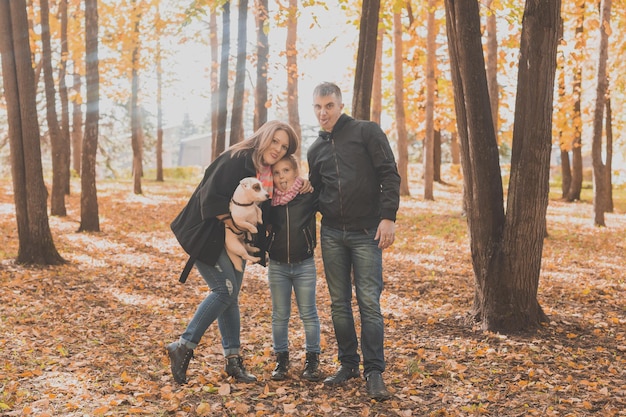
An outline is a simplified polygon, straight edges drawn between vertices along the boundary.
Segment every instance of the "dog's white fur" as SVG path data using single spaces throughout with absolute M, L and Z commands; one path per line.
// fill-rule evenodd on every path
M 262 214 L 259 204 L 269 198 L 269 194 L 258 179 L 253 177 L 248 177 L 241 180 L 233 195 L 230 204 L 230 214 L 236 229 L 233 230 L 227 226 L 225 236 L 225 245 L 227 253 L 237 271 L 243 271 L 243 259 L 253 262 L 258 262 L 261 258 L 250 255 L 257 250 L 257 249 L 246 243 L 244 239 L 250 235 L 258 232 L 257 225 L 262 223 Z

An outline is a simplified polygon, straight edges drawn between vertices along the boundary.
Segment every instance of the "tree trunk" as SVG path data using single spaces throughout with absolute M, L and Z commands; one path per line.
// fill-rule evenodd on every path
M 598 59 L 596 97 L 593 124 L 592 155 L 594 186 L 594 224 L 597 226 L 606 226 L 604 213 L 607 212 L 607 199 L 608 193 L 606 177 L 606 166 L 602 160 L 602 141 L 604 109 L 606 105 L 607 84 L 608 38 L 610 30 L 610 16 L 612 0 L 602 0 L 600 9 L 601 13 L 600 36 L 600 49 Z
M 546 233 L 546 215 L 549 194 L 550 156 L 552 144 L 552 128 L 553 98 L 556 64 L 556 53 L 559 36 L 560 18 L 560 0 L 526 1 L 522 28 L 512 148 L 511 168 L 504 234 L 504 257 L 500 275 L 509 278 L 503 280 L 495 276 L 490 278 L 495 285 L 491 300 L 485 297 L 482 307 L 485 317 L 496 329 L 519 330 L 536 325 L 546 319 L 537 299 L 543 244 Z
M 380 0 L 363 0 L 359 36 L 359 41 L 356 64 L 352 108 L 352 114 L 354 118 L 364 120 L 369 120 L 370 116 L 371 96 L 374 69 L 376 60 L 377 30 L 379 18 Z
M 383 56 L 382 56 L 384 36 L 384 27 L 379 16 L 378 30 L 375 68 L 374 69 L 372 93 L 371 114 L 371 120 L 380 125 L 381 124 L 382 104 L 382 62 Z
M 230 139 L 230 145 L 240 142 L 244 139 L 243 117 L 244 105 L 245 78 L 246 62 L 247 26 L 247 18 L 248 0 L 239 0 L 238 7 L 238 39 L 237 48 L 236 71 L 232 109 Z
M 69 106 L 68 89 L 66 84 L 67 66 L 67 62 L 69 55 L 68 40 L 67 36 L 68 30 L 68 14 L 67 10 L 68 4 L 68 0 L 60 0 L 59 5 L 59 17 L 61 25 L 61 61 L 59 67 L 59 94 L 61 105 L 61 131 L 64 161 L 63 166 L 63 180 L 66 195 L 70 195 L 71 145 Z
M 230 38 L 230 0 L 227 0 L 222 7 L 222 40 L 220 64 L 218 104 L 217 125 L 217 135 L 212 154 L 214 159 L 225 150 L 226 137 L 227 115 L 229 68 Z
M 268 0 L 256 0 L 256 16 L 257 38 L 257 58 L 256 77 L 257 83 L 255 91 L 255 107 L 253 127 L 255 131 L 267 121 L 267 105 L 268 99 L 267 76 L 269 57 L 269 41 L 267 31 L 267 27 L 269 19 L 268 12 Z
M 585 41 L 584 28 L 585 1 L 581 1 L 579 7 L 579 13 L 577 17 L 576 36 L 576 46 L 573 52 L 576 68 L 574 69 L 573 90 L 574 103 L 572 119 L 574 135 L 572 141 L 571 147 L 572 153 L 571 182 L 567 200 L 571 202 L 580 200 L 583 180 L 582 136 L 582 122 L 581 111 L 582 89 L 582 69 L 584 58 Z
M 406 127 L 406 120 L 404 104 L 404 80 L 402 46 L 402 30 L 401 15 L 398 11 L 393 13 L 393 35 L 394 57 L 394 103 L 396 119 L 395 122 L 397 135 L 398 159 L 397 164 L 399 173 L 401 178 L 400 189 L 400 195 L 406 196 L 410 195 L 408 183 L 408 135 Z
M 485 330 L 509 332 L 535 328 L 545 316 L 537 300 L 537 294 L 548 197 L 552 107 L 560 1 L 527 1 L 523 19 L 510 181 L 505 218 L 503 207 L 503 194 L 497 144 L 491 112 L 481 40 L 480 19 L 477 2 L 446 0 L 447 25 L 451 63 L 464 181 L 464 203 L 467 213 L 472 259 L 476 281 L 474 312 Z
M 571 167 L 569 157 L 569 151 L 561 149 L 560 154 L 561 163 L 562 183 L 561 189 L 562 193 L 562 197 L 563 201 L 568 199 L 569 191 L 571 188 L 572 177 L 571 172 Z
M 136 0 L 130 0 L 133 6 L 134 18 L 132 35 L 134 44 L 132 50 L 131 62 L 132 68 L 131 102 L 130 105 L 131 129 L 131 141 L 133 153 L 133 162 L 132 166 L 133 176 L 133 189 L 135 194 L 142 194 L 143 158 L 143 140 L 142 123 L 139 104 L 139 75 L 140 47 L 139 43 L 140 31 L 139 27 L 141 16 L 141 12 L 137 9 Z
M 436 39 L 435 12 L 436 0 L 428 0 L 427 32 L 426 84 L 425 115 L 425 132 L 423 161 L 424 167 L 424 200 L 434 200 L 433 184 L 434 182 L 434 117 L 435 95 L 436 81 L 435 77 L 436 55 Z
M 24 0 L 0 1 L 0 51 L 4 92 L 7 105 L 7 113 L 14 198 L 19 242 L 16 262 L 27 264 L 60 264 L 65 262 L 55 248 L 49 225 L 47 210 L 47 191 L 43 178 L 40 143 L 40 134 L 37 116 L 35 77 L 32 65 L 26 4 Z
M 98 145 L 99 117 L 99 89 L 98 46 L 98 17 L 97 0 L 85 0 L 85 27 L 86 49 L 86 104 L 85 129 L 82 148 L 81 173 L 81 223 L 78 231 L 100 232 L 96 181 L 96 158 Z
M 287 106 L 289 123 L 300 139 L 302 135 L 299 115 L 298 100 L 298 78 L 297 45 L 297 28 L 298 0 L 289 0 L 288 16 L 287 23 L 286 52 L 287 84 Z M 299 146 L 296 152 L 296 158 L 301 159 L 301 146 Z
M 209 27 L 210 37 L 211 64 L 210 75 L 211 101 L 211 160 L 213 160 L 217 157 L 216 150 L 219 148 L 218 143 L 219 129 L 218 131 L 219 97 L 219 58 L 217 24 L 217 14 L 215 8 L 212 8 L 210 15 Z M 223 141 L 221 146 L 223 150 L 224 145 Z
M 442 149 L 441 151 L 441 131 L 438 129 L 434 131 L 433 140 L 433 180 L 440 183 L 442 182 L 441 175 Z
M 605 130 L 607 143 L 606 146 L 606 185 L 607 191 L 606 212 L 612 213 L 614 210 L 612 187 L 612 166 L 613 144 L 612 119 L 611 98 L 609 93 L 606 99 L 606 121 Z
M 486 22 L 486 39 L 487 61 L 486 65 L 488 89 L 489 89 L 490 105 L 493 118 L 494 130 L 497 136 L 498 128 L 499 87 L 497 77 L 498 48 L 497 39 L 497 29 L 496 12 L 492 10 L 493 0 L 486 0 L 485 7 L 487 11 Z
M 163 169 L 163 125 L 162 121 L 163 117 L 162 106 L 162 74 L 163 70 L 162 65 L 162 58 L 161 39 L 162 35 L 160 27 L 161 27 L 161 19 L 159 5 L 157 4 L 157 23 L 156 27 L 157 33 L 156 60 L 157 90 L 157 130 L 156 153 L 156 181 L 160 182 L 164 182 Z
M 51 39 L 49 20 L 49 11 L 48 0 L 40 0 L 41 12 L 41 26 L 42 56 L 46 103 L 46 117 L 51 144 L 52 152 L 52 171 L 51 214 L 58 216 L 66 216 L 65 197 L 67 186 L 64 166 L 66 159 L 63 151 L 64 147 L 56 109 L 56 90 L 54 80 L 52 64 Z
M 81 75 L 78 73 L 73 73 L 73 88 L 75 93 L 72 102 L 72 132 L 71 136 L 72 146 L 72 165 L 74 170 L 77 175 L 81 175 L 82 142 L 83 140 L 83 115 L 81 95 L 82 81 Z

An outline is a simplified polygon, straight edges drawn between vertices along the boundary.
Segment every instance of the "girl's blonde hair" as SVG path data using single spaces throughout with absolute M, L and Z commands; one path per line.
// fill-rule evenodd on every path
M 299 139 L 295 131 L 289 124 L 277 120 L 273 120 L 265 123 L 254 133 L 249 138 L 230 147 L 233 157 L 238 155 L 243 151 L 253 149 L 253 154 L 252 158 L 257 171 L 263 166 L 263 153 L 270 147 L 276 133 L 281 130 L 288 134 L 289 144 L 286 155 L 291 155 L 296 152 L 299 145 Z

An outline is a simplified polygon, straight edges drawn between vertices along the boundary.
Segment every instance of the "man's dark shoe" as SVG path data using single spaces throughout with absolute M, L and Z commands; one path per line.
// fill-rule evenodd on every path
M 333 375 L 325 379 L 324 382 L 325 385 L 330 386 L 338 385 L 342 384 L 350 379 L 360 377 L 360 371 L 356 368 L 352 368 L 342 365 L 341 365 L 338 371 Z
M 179 384 L 184 384 L 187 382 L 186 377 L 186 373 L 190 360 L 193 356 L 193 349 L 188 348 L 180 343 L 179 340 L 170 344 L 166 347 L 171 363 L 171 371 L 175 381 Z
M 225 370 L 228 375 L 233 377 L 239 382 L 249 383 L 257 381 L 257 378 L 246 370 L 243 364 L 243 359 L 239 356 L 235 356 L 227 358 L 226 363 Z
M 288 371 L 290 363 L 289 360 L 289 352 L 278 352 L 276 355 L 276 364 L 275 368 L 272 372 L 271 379 L 275 381 L 280 381 L 284 380 L 287 376 Z
M 366 386 L 369 397 L 378 401 L 383 401 L 388 399 L 391 397 L 391 393 L 387 389 L 383 380 L 381 373 L 377 371 L 372 371 L 366 378 Z

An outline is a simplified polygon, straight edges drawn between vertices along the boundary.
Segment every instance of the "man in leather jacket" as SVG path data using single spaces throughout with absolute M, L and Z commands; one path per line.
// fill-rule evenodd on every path
M 312 185 L 319 193 L 319 210 L 322 215 L 320 237 L 325 273 L 331 300 L 332 319 L 338 346 L 338 358 L 341 364 L 337 372 L 324 380 L 326 386 L 335 386 L 360 376 L 358 346 L 351 303 L 353 279 L 361 321 L 361 348 L 366 386 L 369 396 L 377 400 L 383 400 L 391 397 L 382 377 L 385 367 L 383 343 L 384 335 L 384 323 L 380 307 L 380 297 L 383 287 L 382 264 L 382 251 L 394 242 L 396 214 L 399 206 L 400 177 L 387 137 L 376 123 L 354 119 L 344 113 L 341 92 L 337 85 L 323 82 L 313 91 L 314 111 L 322 129 L 317 139 L 308 150 L 309 176 Z

